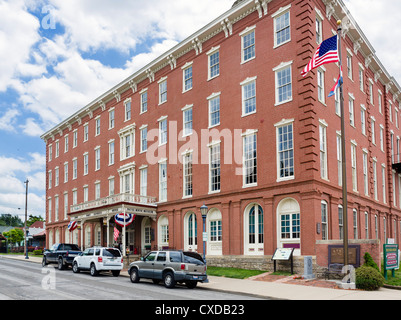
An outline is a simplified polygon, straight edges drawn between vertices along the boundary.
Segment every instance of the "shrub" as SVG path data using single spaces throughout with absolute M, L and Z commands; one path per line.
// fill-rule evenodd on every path
M 34 250 L 33 253 L 33 255 L 41 255 L 42 254 L 42 250 Z
M 359 289 L 363 290 L 372 291 L 377 290 L 384 285 L 385 280 L 383 276 L 378 270 L 373 267 L 370 267 L 364 265 L 356 269 L 356 287 Z
M 365 260 L 364 266 L 367 266 L 375 268 L 376 270 L 380 272 L 380 270 L 378 266 L 371 256 L 367 251 L 364 256 L 364 262 Z

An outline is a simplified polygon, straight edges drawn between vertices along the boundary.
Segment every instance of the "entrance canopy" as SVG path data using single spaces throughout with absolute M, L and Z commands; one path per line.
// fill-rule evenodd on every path
M 157 209 L 156 198 L 129 194 L 119 194 L 80 204 L 71 206 L 69 214 L 71 221 L 76 221 L 81 227 L 81 246 L 83 249 L 83 224 L 87 222 L 92 222 L 102 220 L 107 223 L 107 230 L 109 231 L 110 226 L 108 221 L 117 214 L 131 214 L 131 215 L 148 217 L 154 220 L 156 219 L 156 211 Z M 125 228 L 123 227 L 123 252 L 125 256 Z M 107 246 L 110 246 L 109 232 L 107 232 Z

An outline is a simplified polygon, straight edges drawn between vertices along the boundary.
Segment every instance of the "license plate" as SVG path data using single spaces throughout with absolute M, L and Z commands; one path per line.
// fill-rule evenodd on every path
M 199 278 L 198 276 L 193 276 L 194 281 L 195 280 Z
M 76 257 L 78 255 L 76 254 L 69 254 L 69 257 Z

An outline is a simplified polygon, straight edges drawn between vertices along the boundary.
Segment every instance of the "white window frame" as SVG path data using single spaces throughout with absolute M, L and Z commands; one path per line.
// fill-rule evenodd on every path
M 96 136 L 100 135 L 101 127 L 101 117 L 100 115 L 96 117 L 95 120 L 95 136 Z
M 208 57 L 208 81 L 213 79 L 219 76 L 220 74 L 220 46 L 216 46 L 218 47 L 212 47 L 206 54 Z M 218 71 L 217 73 L 212 75 L 212 68 L 215 68 L 216 66 Z M 214 60 L 211 59 L 217 56 L 215 55 L 218 55 L 218 59 L 212 59 Z M 218 61 L 217 62 L 217 63 L 214 62 Z M 211 64 L 214 63 L 213 65 Z
M 83 154 L 84 160 L 84 171 L 83 175 L 88 175 L 89 167 L 89 156 L 88 152 L 86 152 Z
M 73 132 L 73 148 L 76 148 L 78 144 L 78 131 L 76 128 Z
M 251 77 L 246 79 L 240 83 L 242 92 L 242 117 L 247 116 L 253 114 L 257 112 L 257 108 L 256 89 L 256 82 L 257 76 L 253 77 Z M 250 111 L 251 112 L 246 112 L 246 107 L 247 103 L 246 102 L 250 100 L 254 100 L 254 110 Z M 252 87 L 254 88 L 249 90 L 249 86 L 254 86 Z M 251 91 L 251 96 L 248 96 L 249 91 L 250 93 Z
M 274 23 L 274 48 L 280 47 L 281 46 L 291 41 L 291 13 L 290 15 L 291 4 L 285 7 L 282 7 L 271 16 L 274 20 L 273 25 Z M 281 18 L 288 13 L 288 24 L 285 28 L 289 28 L 289 38 L 282 42 L 278 43 L 278 33 L 285 29 L 278 30 L 277 27 L 277 20 Z
M 188 105 L 181 109 L 183 114 L 183 137 L 189 136 L 193 134 L 193 105 Z M 189 115 L 190 113 L 190 117 L 189 119 Z M 190 118 L 190 122 L 189 120 Z
M 191 198 L 193 195 L 193 153 L 192 149 L 187 151 L 182 154 L 183 160 L 183 199 L 186 198 Z
M 350 121 L 350 125 L 353 127 L 355 127 L 355 99 L 353 95 L 349 94 L 349 109 Z
M 256 57 L 256 34 L 255 30 L 257 25 L 253 25 L 248 27 L 239 34 L 241 38 L 241 64 L 243 64 L 250 61 L 255 59 Z M 253 44 L 246 47 L 244 47 L 245 45 L 245 38 L 253 33 Z M 253 46 L 253 55 L 247 58 L 245 56 L 245 51 L 248 49 L 252 48 Z
M 278 66 L 272 69 L 275 73 L 275 106 L 276 106 L 289 102 L 293 100 L 293 90 L 292 71 L 292 67 L 293 61 L 288 61 L 290 62 L 284 62 L 282 63 Z M 290 97 L 285 100 L 280 101 L 279 90 L 280 92 L 279 81 L 279 77 L 280 73 L 286 71 L 288 68 L 290 71 L 290 82 L 283 85 L 280 87 L 284 87 L 290 85 Z
M 147 112 L 148 108 L 148 89 L 146 88 L 144 89 L 142 89 L 139 94 L 140 94 L 140 114 Z
M 294 128 L 294 119 L 289 119 L 285 120 L 285 119 L 280 122 L 276 124 L 275 123 L 276 131 L 276 157 L 277 165 L 276 163 L 277 171 L 277 182 L 286 181 L 295 179 L 295 146 L 294 141 L 295 143 Z M 293 168 L 292 166 L 293 171 L 292 175 L 281 177 L 281 170 L 282 170 L 280 166 L 280 154 L 281 152 L 290 151 L 288 150 L 292 150 L 293 154 Z M 279 140 L 279 130 L 284 127 L 288 127 L 291 126 L 292 128 L 292 148 L 288 148 L 284 151 L 280 151 Z
M 366 128 L 366 108 L 362 103 L 361 105 L 361 128 L 362 134 L 366 136 L 367 135 Z
M 148 182 L 147 184 L 148 178 L 148 168 L 147 166 L 143 166 L 139 168 L 140 176 L 140 195 L 143 196 L 147 196 L 147 188 Z
M 367 196 L 369 196 L 369 178 L 368 173 L 369 169 L 368 160 L 368 150 L 364 149 L 363 152 L 363 169 L 364 187 L 364 194 Z
M 351 142 L 351 167 L 352 179 L 352 183 L 353 191 L 356 192 L 358 191 L 358 180 L 357 161 L 357 145 L 355 141 L 353 139 Z
M 69 149 L 69 136 L 70 135 L 66 134 L 64 140 L 64 153 L 67 153 Z
M 168 117 L 166 116 L 164 116 L 158 119 L 159 127 L 159 137 L 158 142 L 160 147 L 161 146 L 167 144 L 168 140 Z
M 161 159 L 163 160 L 159 161 L 159 202 L 166 202 L 167 200 L 168 191 L 167 186 L 168 186 L 167 179 L 167 159 Z M 164 171 L 164 176 L 163 173 L 163 169 Z
M 68 181 L 68 162 L 65 162 L 64 165 L 64 183 L 67 183 Z
M 221 108 L 221 92 L 217 92 L 219 93 L 214 93 L 207 98 L 208 102 L 208 119 L 209 129 L 220 125 L 221 117 L 221 112 L 220 114 Z M 217 100 L 218 98 L 218 111 L 214 111 L 213 114 L 218 113 L 218 122 L 212 124 L 212 114 L 211 109 L 213 105 Z
M 113 139 L 108 142 L 109 149 L 108 147 L 109 153 L 109 166 L 112 165 L 114 165 L 115 161 L 115 140 Z
M 188 62 L 180 69 L 182 69 L 183 77 L 183 89 L 182 93 L 192 90 L 193 86 L 193 62 Z M 190 70 L 190 77 L 188 73 L 186 72 Z M 187 82 L 191 85 L 187 87 Z
M 120 139 L 120 161 L 125 160 L 131 158 L 136 155 L 135 154 L 135 132 L 136 126 L 137 125 L 133 124 L 122 129 L 118 132 Z M 129 138 L 130 145 L 127 145 L 127 138 Z
M 318 99 L 321 103 L 325 105 L 325 75 L 326 69 L 322 66 L 317 69 L 317 85 L 318 95 Z
M 109 113 L 109 130 L 114 128 L 115 126 L 115 109 L 114 107 L 112 108 L 108 111 Z
M 208 145 L 209 149 L 209 194 L 216 193 L 220 192 L 221 188 L 221 142 L 219 141 L 213 141 Z M 218 179 L 218 182 L 215 181 Z
M 258 172 L 257 161 L 257 134 L 258 130 L 248 130 L 242 134 L 243 142 L 243 188 L 257 186 L 258 177 L 257 170 Z M 255 150 L 253 150 L 253 145 L 255 145 Z M 252 182 L 247 182 L 248 178 Z M 252 141 L 248 141 L 248 139 L 252 139 Z M 251 149 L 247 148 L 250 147 Z M 251 155 L 254 154 L 254 156 Z
M 83 142 L 84 142 L 88 141 L 89 137 L 89 125 L 90 124 L 86 123 L 83 125 L 84 133 L 84 137 Z
M 74 157 L 72 161 L 73 165 L 73 180 L 77 179 L 77 169 L 78 171 L 77 166 L 78 166 L 77 162 L 77 158 L 75 156 L 75 159 Z
M 145 125 L 141 126 L 139 130 L 140 130 L 140 153 L 146 152 L 148 148 L 147 138 L 148 132 L 148 125 Z
M 129 98 L 124 101 L 124 121 L 130 121 L 132 116 L 132 100 L 133 99 Z
M 158 81 L 159 87 L 159 105 L 161 105 L 167 102 L 167 77 L 163 77 Z
M 383 199 L 383 203 L 387 204 L 386 189 L 386 167 L 384 163 L 381 165 L 382 169 L 382 189 Z
M 328 180 L 328 169 L 327 148 L 327 128 L 328 124 L 323 120 L 319 120 L 319 129 L 320 149 L 320 166 L 321 178 L 327 180 Z

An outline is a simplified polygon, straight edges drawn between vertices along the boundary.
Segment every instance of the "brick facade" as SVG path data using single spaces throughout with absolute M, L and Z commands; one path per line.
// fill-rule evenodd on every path
M 96 244 L 112 244 L 113 215 L 119 210 L 149 209 L 152 213 L 138 213 L 133 224 L 125 230 L 132 233 L 124 239 L 131 254 L 142 253 L 150 248 L 165 247 L 203 251 L 201 205 L 206 204 L 209 209 L 207 220 L 208 241 L 207 254 L 215 262 L 220 257 L 260 257 L 263 262 L 272 255 L 277 247 L 293 247 L 297 257 L 306 255 L 317 256 L 319 251 L 315 241 L 340 239 L 339 207 L 342 202 L 337 156 L 337 138 L 340 133 L 340 118 L 336 111 L 336 98 L 326 98 L 338 75 L 338 66 L 332 64 L 320 69 L 324 75 L 324 100 L 319 101 L 317 69 L 302 78 L 301 71 L 313 55 L 317 47 L 316 20 L 322 21 L 322 39 L 333 36 L 338 18 L 346 20 L 337 1 L 283 0 L 242 2 L 189 38 L 42 136 L 46 144 L 47 244 L 73 241 L 84 246 Z M 392 150 L 397 150 L 397 137 L 401 136 L 399 112 L 399 86 L 381 66 L 372 49 L 360 31 L 347 25 L 343 40 L 344 98 L 346 126 L 346 149 L 348 177 L 348 231 L 350 239 L 377 239 L 393 238 L 399 243 L 401 226 L 401 179 L 396 171 L 393 189 Z M 110 195 L 109 182 L 114 179 L 114 194 L 124 194 L 128 182 L 130 194 L 141 194 L 141 171 L 147 168 L 146 196 L 147 205 L 136 201 L 100 202 Z M 220 161 L 219 190 L 211 190 L 210 149 L 220 145 Z M 277 29 L 276 21 L 287 13 L 289 17 L 290 38 L 279 44 L 275 36 Z M 281 168 L 278 152 L 279 137 L 292 142 L 293 166 L 290 158 Z M 254 83 L 257 110 L 244 114 L 244 87 Z M 280 101 L 278 82 L 282 70 L 289 70 L 291 93 L 285 101 Z M 243 152 L 248 137 L 256 137 L 256 144 L 250 141 L 251 175 L 243 177 Z M 167 201 L 161 201 L 161 164 L 167 162 Z M 254 36 L 254 56 L 247 60 L 242 49 L 250 34 Z M 219 51 L 219 73 L 214 78 L 210 76 L 210 56 Z M 100 184 L 100 201 L 74 210 L 73 193 L 77 194 L 76 205 L 96 200 L 96 184 Z M 183 129 L 188 121 L 184 110 L 192 110 L 192 133 L 183 137 Z M 71 219 L 77 220 L 82 228 L 71 239 L 67 227 Z M 159 144 L 160 127 L 167 118 L 167 143 Z M 219 98 L 219 122 L 214 124 L 211 102 Z M 185 71 L 192 67 L 192 89 L 185 89 Z M 141 131 L 147 127 L 147 151 L 141 151 Z M 167 81 L 167 101 L 161 103 L 161 84 Z M 142 113 L 141 96 L 147 92 L 147 111 Z M 125 141 L 124 128 L 133 133 L 134 143 Z M 192 155 L 192 169 L 182 163 L 185 155 Z M 114 163 L 110 164 L 109 144 L 114 141 Z M 131 117 L 127 120 L 125 103 L 131 99 Z M 96 151 L 100 148 L 100 169 L 96 168 Z M 84 174 L 84 156 L 88 154 L 88 174 Z M 356 167 L 353 173 L 351 151 L 356 153 Z M 352 66 L 352 76 L 348 78 L 347 55 Z M 77 177 L 73 178 L 73 159 L 77 160 Z M 256 172 L 252 171 L 255 166 L 252 145 L 256 145 Z M 64 183 L 64 166 L 68 163 L 68 179 Z M 322 207 L 327 211 L 327 222 L 322 221 Z M 110 128 L 110 113 L 114 111 L 114 127 Z M 325 147 L 321 149 L 322 131 L 326 136 Z M 84 128 L 88 125 L 88 140 L 84 142 Z M 383 152 L 381 148 L 380 130 L 383 126 Z M 132 156 L 125 158 L 127 143 Z M 68 135 L 68 151 L 64 153 L 66 135 Z M 55 185 L 57 166 L 59 171 L 59 184 Z M 353 102 L 353 112 L 348 111 L 350 98 Z M 84 199 L 84 187 L 88 189 L 88 200 Z M 74 148 L 74 130 L 79 138 Z M 57 140 L 60 155 L 55 157 Z M 373 94 L 373 104 L 369 95 L 371 85 Z M 58 219 L 55 204 L 58 195 Z M 100 132 L 95 131 L 98 118 Z M 364 77 L 360 88 L 360 73 Z M 381 96 L 381 111 L 379 107 L 379 92 Z M 165 226 L 168 222 L 168 240 Z M 383 180 L 386 192 L 383 196 Z

